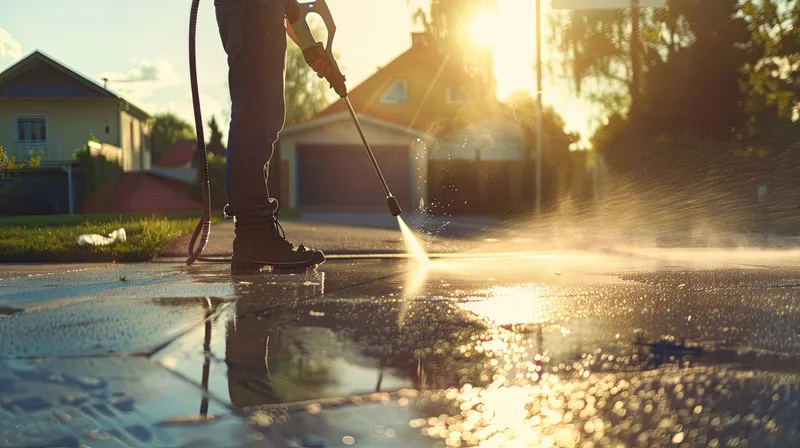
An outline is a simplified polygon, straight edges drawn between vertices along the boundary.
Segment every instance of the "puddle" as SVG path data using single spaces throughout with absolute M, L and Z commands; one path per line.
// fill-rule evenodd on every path
M 4 321 L 0 328 L 0 343 L 3 357 L 35 358 L 53 356 L 79 356 L 148 353 L 160 347 L 201 323 L 206 317 L 205 298 L 138 299 L 109 298 L 83 301 L 24 313 Z M 25 334 L 25 338 L 20 338 L 19 334 Z
M 197 382 L 205 381 L 211 394 L 240 408 L 281 403 L 300 402 L 412 388 L 444 387 L 457 386 L 466 381 L 485 382 L 489 376 L 478 373 L 490 367 L 488 358 L 478 353 L 466 353 L 460 349 L 466 341 L 488 338 L 486 325 L 453 303 L 416 301 L 409 303 L 398 300 L 355 300 L 311 300 L 280 308 L 239 315 L 235 305 L 212 322 L 193 330 L 154 356 L 155 362 Z

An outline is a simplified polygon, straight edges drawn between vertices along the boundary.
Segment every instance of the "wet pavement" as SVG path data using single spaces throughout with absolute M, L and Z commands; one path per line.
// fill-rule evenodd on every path
M 367 223 L 345 223 L 286 220 L 281 222 L 287 236 L 293 242 L 324 251 L 326 255 L 335 254 L 391 254 L 405 251 L 405 244 L 395 217 L 382 215 L 374 227 L 367 226 L 370 219 L 366 219 Z M 457 220 L 410 215 L 404 218 L 420 240 L 423 241 L 428 251 L 453 253 L 463 251 L 473 247 L 479 242 L 490 237 L 496 237 L 498 224 L 481 222 L 466 224 Z M 233 221 L 223 221 L 212 227 L 210 240 L 204 251 L 205 256 L 231 256 L 232 244 L 235 235 Z M 185 257 L 191 235 L 185 235 L 160 252 L 161 257 Z
M 731 250 L 650 250 L 442 255 L 431 259 L 347 257 L 333 258 L 313 273 L 232 275 L 224 264 L 166 262 L 125 265 L 5 265 L 0 277 L 0 446 L 313 447 L 420 447 L 469 446 L 516 447 L 799 446 L 800 437 L 800 252 Z

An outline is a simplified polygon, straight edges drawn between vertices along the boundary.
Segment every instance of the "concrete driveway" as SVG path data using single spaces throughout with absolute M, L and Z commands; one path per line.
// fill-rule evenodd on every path
M 0 447 L 143 446 L 173 447 L 296 446 L 430 447 L 441 446 L 732 446 L 798 446 L 800 367 L 800 260 L 793 251 L 660 250 L 562 251 L 518 253 L 449 253 L 424 262 L 414 258 L 335 256 L 313 273 L 233 276 L 225 264 L 199 263 L 187 268 L 179 259 L 140 264 L 55 265 L 3 265 L 0 279 Z

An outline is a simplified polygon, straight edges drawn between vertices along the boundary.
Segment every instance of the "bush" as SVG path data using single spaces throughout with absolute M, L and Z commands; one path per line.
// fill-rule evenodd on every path
M 17 179 L 9 183 L 4 183 L 0 189 L 0 194 L 9 194 L 20 182 L 19 174 L 14 174 L 14 172 L 27 168 L 38 168 L 41 164 L 41 150 L 38 155 L 34 149 L 29 150 L 30 157 L 27 163 L 23 162 L 17 162 L 15 154 L 9 158 L 7 153 L 1 145 L 0 147 L 0 181 L 6 181 Z
M 104 156 L 100 155 L 94 156 L 91 153 L 88 143 L 81 148 L 77 150 L 73 153 L 73 159 L 80 161 L 80 171 L 83 184 L 83 198 L 86 199 L 103 184 L 122 175 L 123 171 L 122 167 L 118 164 L 107 160 Z M 96 142 L 97 140 L 92 134 L 91 139 Z
M 23 162 L 17 162 L 15 154 L 9 158 L 7 153 L 1 145 L 0 147 L 0 171 L 12 171 L 27 168 L 36 168 L 40 167 L 42 154 L 41 155 L 41 150 L 38 155 L 35 150 L 31 149 L 29 152 L 30 157 L 27 163 Z

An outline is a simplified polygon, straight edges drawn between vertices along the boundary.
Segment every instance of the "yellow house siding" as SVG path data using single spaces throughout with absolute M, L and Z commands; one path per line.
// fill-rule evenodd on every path
M 114 99 L 36 100 L 13 100 L 1 99 L 0 104 L 0 146 L 4 146 L 8 152 L 26 156 L 30 148 L 15 142 L 16 128 L 16 117 L 22 115 L 46 116 L 47 136 L 46 145 L 41 145 L 44 152 L 43 160 L 70 160 L 74 152 L 87 143 L 92 132 L 101 142 L 118 146 L 120 134 L 119 123 L 119 108 L 118 101 Z
M 143 165 L 142 169 L 146 169 L 147 170 L 152 169 L 152 156 L 151 137 L 150 130 L 148 122 L 139 120 L 141 131 L 141 149 L 143 152 L 143 158 L 142 156 Z
M 138 168 L 139 162 L 139 154 L 136 150 L 136 121 L 129 113 L 122 111 L 120 113 L 120 122 L 121 136 L 120 147 L 123 151 L 123 167 L 124 171 L 129 171 Z
M 151 169 L 150 155 L 148 150 L 149 134 L 147 127 L 147 123 L 127 112 L 123 110 L 120 114 L 121 141 L 120 146 L 123 150 L 124 157 L 123 164 L 124 171 Z

